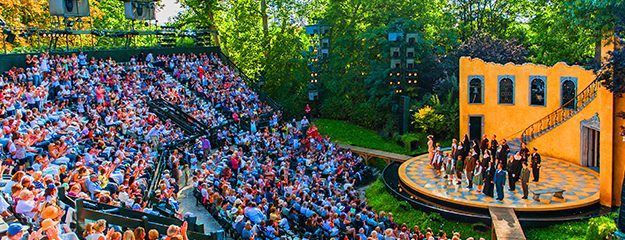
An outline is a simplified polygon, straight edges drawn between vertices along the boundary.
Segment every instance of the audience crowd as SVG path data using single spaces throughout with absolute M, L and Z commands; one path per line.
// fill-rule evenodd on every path
M 329 138 L 321 136 L 307 119 L 283 121 L 280 113 L 261 100 L 259 96 L 232 67 L 224 64 L 216 54 L 186 54 L 133 57 L 128 63 L 118 63 L 111 59 L 89 59 L 84 53 L 68 56 L 54 56 L 44 53 L 37 56 L 27 56 L 27 68 L 14 68 L 0 78 L 1 151 L 5 156 L 0 172 L 10 176 L 3 188 L 4 197 L 0 199 L 0 213 L 7 218 L 20 218 L 34 227 L 30 230 L 20 223 L 11 223 L 7 232 L 9 239 L 36 239 L 44 235 L 48 239 L 78 239 L 79 235 L 72 230 L 71 210 L 60 201 L 57 189 L 63 188 L 69 197 L 85 199 L 100 203 L 127 208 L 149 214 L 159 215 L 147 194 L 156 172 L 161 146 L 181 141 L 190 137 L 172 122 L 159 119 L 149 111 L 148 101 L 161 98 L 178 106 L 208 127 L 213 138 L 201 137 L 165 154 L 166 169 L 158 180 L 154 197 L 158 202 L 171 206 L 179 218 L 177 196 L 182 187 L 192 183 L 199 201 L 211 212 L 226 223 L 234 236 L 245 239 L 277 239 L 287 236 L 298 236 L 304 239 L 460 239 L 459 233 L 448 234 L 395 223 L 392 213 L 374 211 L 357 188 L 369 174 L 362 158 L 350 152 L 339 149 Z M 108 224 L 103 219 L 86 225 L 80 239 L 187 239 L 187 224 L 171 226 L 166 233 L 139 228 L 133 230 Z M 259 128 L 261 122 L 266 122 L 268 127 Z
M 280 121 L 279 113 L 274 113 L 269 119 L 269 128 L 257 129 L 253 120 L 248 128 L 228 129 L 218 133 L 219 145 L 198 167 L 192 166 L 191 178 L 199 199 L 215 216 L 222 220 L 236 237 L 246 239 L 278 239 L 283 236 L 297 235 L 306 239 L 338 238 L 365 239 L 460 239 L 459 233 L 450 234 L 434 232 L 430 229 L 419 231 L 418 227 L 395 224 L 392 213 L 374 212 L 357 188 L 367 173 L 363 159 L 349 151 L 341 151 L 329 138 L 320 136 L 316 129 L 305 117 L 299 121 Z M 223 65 L 216 56 L 191 56 L 177 58 L 168 64 L 179 81 L 199 90 L 194 92 L 199 98 L 218 103 L 217 107 L 225 108 L 226 112 L 234 113 L 232 118 L 236 123 L 241 116 L 254 117 L 271 109 L 259 102 L 257 95 L 227 66 Z M 199 145 L 191 152 L 202 153 Z M 205 69 L 215 69 L 216 74 Z M 219 92 L 212 96 L 213 91 Z
M 12 211 L 40 230 L 31 232 L 31 237 L 42 233 L 51 239 L 56 232 L 61 239 L 76 239 L 76 234 L 68 228 L 67 211 L 57 197 L 57 187 L 65 188 L 68 196 L 131 209 L 152 214 L 158 214 L 149 207 L 146 194 L 155 170 L 158 146 L 183 138 L 185 133 L 169 122 L 162 122 L 148 110 L 147 102 L 151 99 L 162 98 L 189 109 L 196 110 L 198 116 L 217 116 L 210 107 L 198 105 L 190 96 L 188 90 L 174 80 L 167 78 L 162 69 L 157 68 L 146 62 L 117 63 L 111 59 L 88 59 L 84 54 L 68 56 L 52 56 L 45 53 L 38 56 L 27 56 L 28 68 L 13 68 L 0 78 L 2 104 L 0 110 L 2 129 L 0 143 L 5 159 L 2 164 L 1 173 L 12 175 L 3 188 L 4 198 L 0 198 L 1 211 L 8 216 Z M 169 188 L 158 195 L 161 200 L 176 204 L 177 182 L 166 173 L 161 181 L 167 182 Z M 86 239 L 100 239 L 105 226 L 100 226 L 87 235 Z M 9 237 L 23 226 L 14 224 L 9 227 Z M 114 230 L 106 234 L 106 239 L 118 239 L 109 235 L 118 235 Z

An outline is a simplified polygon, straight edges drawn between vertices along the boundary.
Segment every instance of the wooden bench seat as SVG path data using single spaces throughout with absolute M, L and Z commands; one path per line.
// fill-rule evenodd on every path
M 564 199 L 563 194 L 565 190 L 564 189 L 556 188 L 545 188 L 547 189 L 543 189 L 531 190 L 531 191 L 533 195 L 533 199 L 536 201 L 540 201 L 540 195 L 543 194 L 553 193 L 553 196 L 557 198 Z

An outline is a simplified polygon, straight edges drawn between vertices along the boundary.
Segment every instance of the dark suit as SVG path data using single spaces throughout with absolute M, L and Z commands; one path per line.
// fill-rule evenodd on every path
M 508 171 L 509 175 L 508 175 L 510 187 L 508 188 L 512 191 L 515 191 L 515 183 L 519 180 L 520 174 L 522 167 L 522 160 L 516 160 L 513 156 L 511 163 L 509 163 L 508 168 L 509 166 Z
M 487 138 L 483 138 L 485 139 L 482 139 L 480 146 L 480 150 L 482 151 L 482 155 L 488 148 L 488 146 L 489 140 Z
M 496 189 L 497 195 L 497 200 L 503 200 L 504 196 L 504 187 L 506 179 L 506 175 L 507 175 L 506 171 L 502 169 L 503 170 L 497 170 L 495 173 L 494 180 L 494 184 Z
M 522 159 L 522 161 L 527 162 L 528 158 L 530 154 L 529 148 L 525 147 L 520 150 L 520 154 Z
M 520 177 L 522 186 L 523 194 L 523 198 L 526 199 L 527 199 L 528 195 L 528 184 L 530 176 L 530 170 L 525 168 L 524 167 L 521 171 Z
M 469 183 L 468 188 L 472 188 L 473 186 L 473 176 L 474 176 L 473 172 L 476 166 L 477 157 L 478 159 L 479 155 L 477 154 L 473 154 L 469 159 L 469 161 L 466 161 L 466 168 L 465 166 L 466 175 L 468 179 Z
M 501 144 L 501 150 L 497 152 L 497 159 L 500 160 L 503 165 L 503 168 L 506 169 L 507 167 L 507 162 L 506 162 L 508 157 L 507 157 L 510 151 L 510 149 L 506 142 L 506 144 Z
M 490 145 L 490 151 L 491 157 L 494 161 L 497 158 L 496 153 L 497 155 L 498 143 L 496 139 L 492 139 Z
M 533 181 L 539 181 L 540 166 L 541 162 L 541 158 L 540 154 L 536 153 L 532 154 L 532 163 L 531 168 L 532 166 Z
M 483 193 L 488 196 L 493 197 L 494 191 L 494 184 L 491 182 L 494 181 L 494 177 L 496 169 L 493 167 L 489 168 L 491 169 L 486 169 L 484 179 L 484 186 Z

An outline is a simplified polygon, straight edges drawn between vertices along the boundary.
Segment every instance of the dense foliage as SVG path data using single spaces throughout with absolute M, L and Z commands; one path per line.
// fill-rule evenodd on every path
M 326 0 L 231 0 L 217 1 L 179 0 L 188 10 L 180 15 L 178 22 L 182 27 L 207 26 L 220 30 L 219 40 L 222 47 L 249 76 L 265 71 L 265 91 L 281 102 L 290 113 L 301 114 L 307 101 L 309 73 L 306 67 L 310 37 L 305 34 L 304 26 L 313 23 L 313 17 L 330 27 L 330 53 L 319 74 L 320 104 L 311 106 L 324 117 L 345 120 L 373 129 L 383 129 L 391 132 L 395 130 L 394 96 L 386 81 L 390 68 L 390 58 L 387 34 L 396 30 L 399 22 L 404 31 L 418 33 L 415 64 L 419 85 L 406 88 L 405 93 L 412 98 L 415 110 L 425 105 L 433 106 L 437 113 L 445 115 L 447 122 L 457 122 L 456 116 L 447 116 L 458 104 L 453 94 L 436 85 L 445 85 L 449 79 L 457 80 L 458 57 L 467 55 L 501 63 L 531 61 L 544 64 L 553 64 L 560 61 L 592 67 L 600 54 L 601 40 L 610 33 L 614 13 L 609 9 L 618 1 L 562 0 L 471 1 L 467 0 L 400 1 Z M 432 93 L 439 97 L 441 106 L 437 107 L 431 100 Z M 451 126 L 447 135 L 458 136 L 457 128 Z
M 386 79 L 390 71 L 390 58 L 387 34 L 398 30 L 417 33 L 415 53 L 415 70 L 418 75 L 418 84 L 406 87 L 403 93 L 411 97 L 413 110 L 429 104 L 449 122 L 457 122 L 457 117 L 452 114 L 457 108 L 456 92 L 446 86 L 457 80 L 459 56 L 470 56 L 501 63 L 530 61 L 550 65 L 560 61 L 597 68 L 601 51 L 601 40 L 613 32 L 613 24 L 624 4 L 618 0 L 517 0 L 513 1 L 435 0 L 430 1 L 336 0 L 177 0 L 185 7 L 172 24 L 183 29 L 206 27 L 220 31 L 212 37 L 248 76 L 264 75 L 264 90 L 281 103 L 290 114 L 302 114 L 308 97 L 309 72 L 307 68 L 311 36 L 306 35 L 304 27 L 317 21 L 330 27 L 330 52 L 319 73 L 320 102 L 311 106 L 324 117 L 345 120 L 373 129 L 384 129 L 389 136 L 396 130 L 398 101 Z M 0 14 L 11 28 L 52 28 L 60 19 L 48 16 L 47 1 L 37 0 L 10 1 L 0 0 Z M 117 29 L 149 29 L 154 27 L 124 20 L 121 0 L 91 0 L 92 17 L 85 18 L 74 28 Z M 123 44 L 123 39 L 87 36 L 67 38 L 73 46 L 117 47 Z M 45 48 L 47 40 L 39 37 L 21 38 L 7 47 L 16 51 Z M 132 44 L 139 46 L 156 44 L 155 38 L 138 36 Z M 458 136 L 457 127 L 451 126 L 445 135 Z M 431 94 L 439 97 L 439 107 L 432 101 Z M 59 39 L 59 45 L 64 47 L 66 39 Z M 616 50 L 614 64 L 624 64 L 616 61 L 618 55 Z

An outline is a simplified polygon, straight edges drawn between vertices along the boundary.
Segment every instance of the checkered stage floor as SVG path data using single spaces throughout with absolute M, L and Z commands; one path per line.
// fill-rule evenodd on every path
M 467 188 L 467 182 L 463 181 L 461 185 L 449 184 L 447 179 L 437 177 L 433 168 L 428 165 L 427 155 L 422 155 L 407 161 L 400 166 L 399 171 L 400 180 L 407 186 L 420 193 L 442 200 L 475 207 L 486 208 L 490 206 L 512 207 L 519 211 L 561 210 L 589 205 L 599 201 L 599 174 L 590 169 L 572 164 L 565 161 L 547 157 L 543 157 L 539 182 L 530 182 L 529 186 L 530 190 L 556 187 L 564 189 L 564 199 L 557 198 L 550 194 L 542 194 L 539 201 L 533 201 L 531 191 L 527 199 L 522 199 L 523 194 L 519 183 L 516 184 L 516 191 L 512 192 L 508 190 L 508 182 L 506 181 L 504 200 L 500 201 L 477 192 L 475 186 L 472 190 Z

